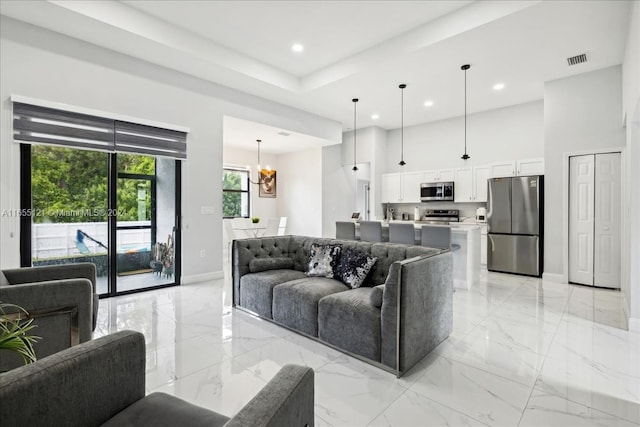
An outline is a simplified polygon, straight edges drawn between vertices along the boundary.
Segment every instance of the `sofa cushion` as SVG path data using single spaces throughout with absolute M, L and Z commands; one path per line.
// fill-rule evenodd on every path
M 303 333 L 316 337 L 318 336 L 318 301 L 325 296 L 340 292 L 349 291 L 349 287 L 337 280 L 321 277 L 308 277 L 277 285 L 273 290 L 273 303 L 272 310 L 273 320 Z
M 347 248 L 342 255 L 336 269 L 335 274 L 336 278 L 340 280 L 345 284 L 354 289 L 360 287 L 369 273 L 376 261 L 376 257 L 371 257 L 355 249 Z
M 241 277 L 240 282 L 240 306 L 252 311 L 266 318 L 272 319 L 272 309 L 273 289 L 276 285 L 305 277 L 305 273 L 299 271 L 287 269 L 277 269 L 247 274 Z
M 334 278 L 334 271 L 340 259 L 341 249 L 341 245 L 321 245 L 313 243 L 311 247 L 307 272 L 306 271 L 307 276 Z
M 174 426 L 178 425 L 199 426 L 222 426 L 230 420 L 228 417 L 192 404 L 171 395 L 155 392 L 135 402 L 117 414 L 101 426 L 111 427 L 120 426 Z
M 263 257 L 261 258 L 256 258 L 252 259 L 249 263 L 249 271 L 252 273 L 260 272 L 269 270 L 282 269 L 293 269 L 293 260 L 288 257 Z
M 360 288 L 330 295 L 320 299 L 318 306 L 318 338 L 340 348 L 376 361 L 380 361 L 381 353 L 381 313 L 380 308 L 374 305 L 376 299 L 375 294 L 381 293 L 380 288 Z

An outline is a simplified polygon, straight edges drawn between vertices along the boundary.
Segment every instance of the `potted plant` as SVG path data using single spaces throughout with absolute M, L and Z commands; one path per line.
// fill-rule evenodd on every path
M 259 223 L 260 219 L 259 217 L 252 217 L 251 219 L 253 224 Z
M 23 360 L 26 365 L 36 361 L 36 355 L 32 344 L 41 338 L 30 334 L 31 330 L 37 326 L 33 324 L 34 318 L 28 318 L 28 312 L 23 308 L 17 305 L 5 303 L 0 303 L 0 350 L 5 350 L 17 353 Z

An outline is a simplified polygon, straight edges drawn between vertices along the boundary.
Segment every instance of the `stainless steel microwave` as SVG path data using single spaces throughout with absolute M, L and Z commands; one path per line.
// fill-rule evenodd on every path
M 454 201 L 454 182 L 434 182 L 432 183 L 422 183 L 420 190 L 421 200 L 422 202 L 437 201 Z

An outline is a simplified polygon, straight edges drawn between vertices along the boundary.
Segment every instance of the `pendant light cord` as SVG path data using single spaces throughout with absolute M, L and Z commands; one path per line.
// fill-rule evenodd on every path
M 401 160 L 399 163 L 400 167 L 406 165 L 406 162 L 404 161 L 403 154 L 404 149 L 403 145 L 404 135 L 404 115 L 403 111 L 404 99 L 403 101 L 404 89 L 406 88 L 406 84 L 400 84 L 399 87 L 401 90 Z
M 358 171 L 358 167 L 356 165 L 357 143 L 357 127 L 356 114 L 357 102 L 360 100 L 356 98 L 355 97 L 352 101 L 354 105 L 354 162 L 352 170 L 355 172 Z
M 464 72 L 464 153 L 461 159 L 466 160 L 471 157 L 467 154 L 467 97 L 467 71 L 470 67 L 469 63 L 460 67 Z

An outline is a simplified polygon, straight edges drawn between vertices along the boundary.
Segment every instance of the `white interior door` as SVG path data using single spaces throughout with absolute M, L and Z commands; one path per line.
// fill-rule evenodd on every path
M 593 262 L 594 258 L 594 179 L 595 175 L 594 171 L 595 161 L 594 155 L 585 155 L 570 157 L 569 214 L 569 282 L 593 286 L 594 274 Z
M 620 189 L 621 183 L 621 157 L 620 153 L 595 154 L 595 197 L 594 234 L 594 285 L 599 287 L 620 288 L 620 262 L 621 232 L 620 228 L 621 220 L 621 193 Z

